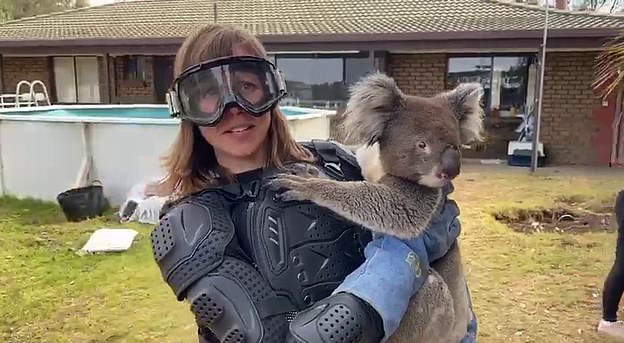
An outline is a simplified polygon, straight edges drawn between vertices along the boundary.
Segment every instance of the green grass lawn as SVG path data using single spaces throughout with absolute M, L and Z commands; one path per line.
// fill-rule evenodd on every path
M 479 342 L 602 342 L 595 333 L 595 326 L 600 315 L 600 298 L 602 283 L 613 259 L 616 234 L 612 230 L 580 234 L 541 233 L 535 234 L 518 233 L 494 219 L 494 214 L 504 212 L 510 215 L 519 210 L 540 207 L 548 208 L 562 199 L 574 199 L 578 204 L 596 211 L 610 211 L 616 190 L 624 187 L 624 173 L 591 169 L 555 171 L 551 169 L 540 171 L 538 176 L 529 176 L 526 169 L 467 165 L 456 184 L 456 191 L 453 196 L 461 204 L 463 229 L 461 240 L 465 268 L 479 322 Z M 75 252 L 85 243 L 92 232 L 100 227 L 121 227 L 112 215 L 79 223 L 66 223 L 57 205 L 0 197 L 0 341 L 48 342 L 196 342 L 195 326 L 187 304 L 177 302 L 172 292 L 163 282 L 152 257 L 149 236 L 151 225 L 123 224 L 140 232 L 129 252 L 81 256 Z
M 0 202 L 0 285 L 0 341 L 48 342 L 191 342 L 194 338 L 193 319 L 184 303 L 178 303 L 172 293 L 162 281 L 152 257 L 149 236 L 151 225 L 134 224 L 123 225 L 139 232 L 131 249 L 123 253 L 101 254 L 81 256 L 75 252 L 86 242 L 93 231 L 102 227 L 120 227 L 113 215 L 79 223 L 66 223 L 62 214 L 56 205 L 4 198 Z
M 612 211 L 612 205 L 616 191 L 624 187 L 624 173 L 593 169 L 540 170 L 536 176 L 530 176 L 525 169 L 482 167 L 466 169 L 457 185 L 455 197 L 461 205 L 463 226 L 462 247 L 465 268 L 480 326 L 479 342 L 607 342 L 596 335 L 595 328 L 601 312 L 601 291 L 604 278 L 613 261 L 616 232 L 602 231 L 577 235 L 552 233 L 527 234 L 514 232 L 506 225 L 495 220 L 492 214 L 535 208 L 549 208 L 563 199 L 574 199 L 585 207 L 599 211 Z

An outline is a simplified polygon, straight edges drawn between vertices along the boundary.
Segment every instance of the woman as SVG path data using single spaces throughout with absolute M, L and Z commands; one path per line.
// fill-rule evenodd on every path
M 181 118 L 180 133 L 164 163 L 168 173 L 159 185 L 159 192 L 176 200 L 162 212 L 161 223 L 152 234 L 154 255 L 164 279 L 180 300 L 189 300 L 198 325 L 200 341 L 223 342 L 351 342 L 374 343 L 385 341 L 396 329 L 412 295 L 419 290 L 427 276 L 429 262 L 444 255 L 459 234 L 458 209 L 454 202 L 448 201 L 423 238 L 407 242 L 388 237 L 371 237 L 369 231 L 309 202 L 280 202 L 265 185 L 278 172 L 306 172 L 315 165 L 324 176 L 342 180 L 360 180 L 362 176 L 354 157 L 338 145 L 328 142 L 296 143 L 290 135 L 286 120 L 276 104 L 285 94 L 285 84 L 275 66 L 266 60 L 266 52 L 260 42 L 249 33 L 232 27 L 214 25 L 202 28 L 185 40 L 176 57 L 174 82 L 168 97 L 172 114 Z M 370 276 L 389 265 L 396 271 L 392 280 L 380 279 L 370 284 Z M 476 319 L 467 330 L 465 342 L 476 341 Z
M 624 290 L 624 189 L 618 193 L 614 207 L 618 229 L 618 235 L 616 247 L 615 261 L 604 283 L 603 296 L 603 315 L 598 327 L 598 332 L 607 335 L 624 342 L 624 324 L 617 320 L 617 312 Z

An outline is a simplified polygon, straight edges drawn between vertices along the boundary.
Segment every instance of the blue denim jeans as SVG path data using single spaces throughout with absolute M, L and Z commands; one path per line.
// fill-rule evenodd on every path
M 384 331 L 383 343 L 396 331 L 407 309 L 411 297 L 420 289 L 427 277 L 426 271 L 430 262 L 444 256 L 450 247 L 457 239 L 461 230 L 459 219 L 459 210 L 454 201 L 448 200 L 437 217 L 433 220 L 423 236 L 415 239 L 403 240 L 389 235 L 374 234 L 373 239 L 365 249 L 365 262 L 347 277 L 333 293 L 349 292 L 368 302 L 380 315 L 383 321 Z M 477 324 L 476 316 L 467 329 L 466 337 L 460 343 L 476 343 Z

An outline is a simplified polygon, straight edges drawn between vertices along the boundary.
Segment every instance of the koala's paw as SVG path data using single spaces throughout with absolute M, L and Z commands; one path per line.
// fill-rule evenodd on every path
M 276 195 L 276 198 L 285 201 L 298 201 L 311 200 L 309 195 L 312 191 L 310 187 L 312 179 L 295 175 L 279 175 L 274 180 L 270 181 L 268 185 L 269 189 L 279 192 L 285 189 L 287 190 Z

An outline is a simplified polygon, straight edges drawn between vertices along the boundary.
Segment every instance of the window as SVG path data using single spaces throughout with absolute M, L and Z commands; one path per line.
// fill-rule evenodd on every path
M 527 103 L 528 69 L 529 59 L 526 57 L 494 57 L 492 80 L 494 92 L 492 94 L 491 109 L 497 109 L 501 116 L 513 116 L 517 114 L 525 113 L 528 105 Z
M 147 62 L 145 56 L 123 56 L 123 80 L 140 81 L 146 81 L 147 75 Z
M 288 93 L 287 97 L 282 101 L 282 105 L 291 105 L 309 107 L 336 107 L 341 105 L 348 99 L 348 87 L 374 68 L 373 67 L 368 56 L 359 54 L 349 55 L 282 55 L 272 56 L 277 66 L 283 72 Z
M 449 89 L 453 88 L 463 82 L 480 82 L 484 88 L 484 100 L 485 112 L 489 115 L 495 114 L 501 117 L 515 117 L 524 115 L 533 107 L 535 83 L 535 54 L 525 56 L 489 56 L 467 57 L 449 57 L 446 84 Z
M 99 103 L 100 99 L 99 70 L 97 57 L 83 56 L 70 57 L 54 57 L 53 61 L 57 101 L 61 103 Z
M 277 62 L 278 66 L 284 75 L 290 100 L 297 103 L 304 102 L 310 105 L 323 105 L 327 102 L 335 102 L 341 100 L 344 92 L 343 75 L 343 60 L 339 58 L 282 58 L 278 57 Z
M 346 85 L 351 85 L 357 82 L 364 76 L 373 70 L 374 66 L 371 65 L 370 57 L 366 56 L 367 57 L 349 57 L 344 59 L 345 65 L 345 81 Z

